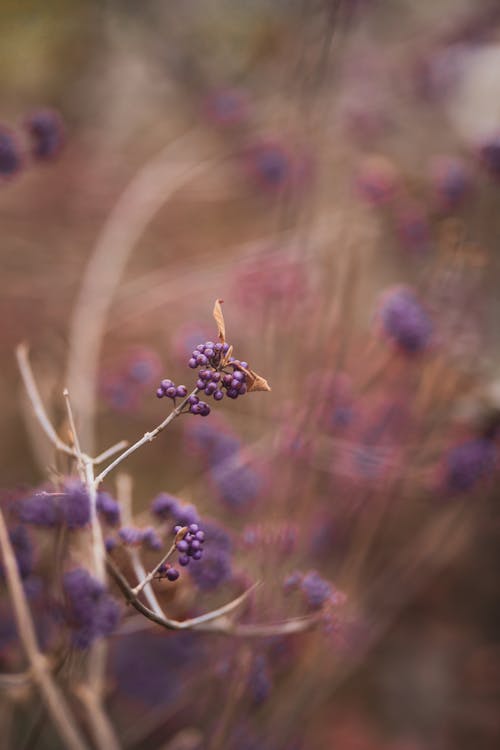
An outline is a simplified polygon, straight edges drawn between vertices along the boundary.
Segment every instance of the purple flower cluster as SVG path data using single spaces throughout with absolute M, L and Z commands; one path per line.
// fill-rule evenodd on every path
M 317 571 L 310 571 L 305 574 L 296 572 L 287 577 L 284 582 L 285 591 L 288 592 L 299 589 L 304 597 L 307 605 L 311 610 L 318 610 L 322 608 L 327 604 L 336 605 L 342 604 L 345 600 L 345 596 L 334 587 L 332 583 L 322 578 Z
M 176 540 L 176 549 L 180 554 L 178 560 L 180 565 L 184 567 L 190 563 L 190 559 L 199 560 L 203 557 L 203 545 L 205 541 L 205 532 L 199 528 L 199 524 L 193 523 L 188 526 L 185 534 L 180 539 Z M 174 528 L 174 533 L 178 535 L 184 527 L 177 525 Z
M 120 615 L 120 609 L 115 599 L 108 593 L 103 585 L 90 575 L 88 571 L 82 568 L 77 568 L 66 573 L 63 579 L 63 586 L 66 602 L 66 616 L 68 623 L 72 629 L 72 641 L 75 648 L 86 649 L 96 638 L 109 636 L 117 626 Z
M 429 347 L 433 332 L 432 321 L 412 290 L 406 287 L 397 287 L 384 295 L 379 312 L 379 317 L 384 334 L 405 354 L 414 355 L 422 352 Z
M 72 530 L 85 527 L 90 521 L 90 502 L 88 494 L 83 484 L 77 480 L 67 480 L 62 492 L 39 492 L 22 500 L 19 505 L 18 513 L 20 520 L 26 523 L 41 527 L 52 528 L 63 524 Z

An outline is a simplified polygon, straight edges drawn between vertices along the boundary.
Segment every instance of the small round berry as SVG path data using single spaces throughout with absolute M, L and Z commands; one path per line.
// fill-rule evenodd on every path
M 224 398 L 224 394 L 223 391 L 219 390 L 216 390 L 213 395 L 213 398 L 217 401 L 219 401 L 223 399 Z
M 201 549 L 198 549 L 193 552 L 192 557 L 194 560 L 198 560 L 201 559 L 203 552 Z
M 245 394 L 247 391 L 247 387 L 245 383 L 242 383 L 240 388 L 239 390 L 239 394 L 240 396 Z
M 176 388 L 176 395 L 181 398 L 182 398 L 186 397 L 187 393 L 187 389 L 185 385 L 181 385 Z
M 173 530 L 176 535 L 183 527 L 181 526 L 183 525 L 176 525 Z
M 210 349 L 214 349 L 215 345 L 215 343 L 211 341 L 206 341 L 204 347 Z
M 190 542 L 190 546 L 191 550 L 198 550 L 201 548 L 201 544 L 199 540 L 195 539 L 194 539 Z
M 230 387 L 232 380 L 232 376 L 229 374 L 224 374 L 223 379 L 223 385 L 227 387 Z
M 200 400 L 198 396 L 194 395 L 190 395 L 188 399 L 188 403 L 192 405 L 196 405 L 198 404 Z
M 156 394 L 157 398 L 161 398 L 164 396 L 164 392 L 162 388 L 161 387 L 156 390 Z
M 240 366 L 246 369 L 248 369 L 248 363 L 245 361 L 241 361 L 240 364 Z
M 211 382 L 206 385 L 205 390 L 206 394 L 209 395 L 213 395 L 217 389 L 217 387 L 216 383 L 212 382 Z
M 184 554 L 180 556 L 179 555 L 178 561 L 180 565 L 184 567 L 188 565 L 190 561 L 190 559 L 188 555 Z
M 214 349 L 216 352 L 220 352 L 223 350 L 223 346 L 222 343 L 216 343 L 214 347 Z
M 211 359 L 214 355 L 214 349 L 210 348 L 206 348 L 204 352 L 204 354 L 207 358 Z
M 167 579 L 172 582 L 177 580 L 178 579 L 180 574 L 178 570 L 172 567 L 167 570 L 166 575 Z
M 177 542 L 176 546 L 179 551 L 184 553 L 188 551 L 189 547 L 188 541 L 184 539 L 183 539 L 178 542 Z
M 205 346 L 206 345 L 200 344 L 196 346 L 196 350 L 199 352 L 203 352 L 205 348 Z
M 214 371 L 212 374 L 211 378 L 212 382 L 218 383 L 220 381 L 221 377 L 221 373 L 217 371 Z
M 227 395 L 229 398 L 236 399 L 238 396 L 238 391 L 234 389 L 231 388 L 227 390 Z
M 194 533 L 198 532 L 199 530 L 199 525 L 195 523 L 189 525 L 189 532 Z
M 199 374 L 199 378 L 203 380 L 210 380 L 212 376 L 212 371 L 207 369 L 203 369 L 205 370 L 200 370 Z
M 193 414 L 201 414 L 202 412 L 202 407 L 199 403 L 197 404 L 192 404 L 190 408 L 190 412 Z
M 202 530 L 197 530 L 195 536 L 198 541 L 203 542 L 205 537 L 204 531 Z
M 196 359 L 192 358 L 188 360 L 188 366 L 192 369 L 196 369 L 198 365 Z
M 165 391 L 174 385 L 173 381 L 169 379 L 165 379 L 161 381 L 161 388 Z
M 165 390 L 165 395 L 169 398 L 173 398 L 177 395 L 177 391 L 176 387 L 172 385 Z
M 242 384 L 239 380 L 234 379 L 231 381 L 230 388 L 233 390 L 239 391 L 237 390 L 239 390 Z
M 205 390 L 206 386 L 207 388 L 208 386 L 205 382 L 205 381 L 200 378 L 201 379 L 198 379 L 196 383 L 196 387 L 200 390 Z
M 225 354 L 226 353 L 229 351 L 230 345 L 228 343 L 224 343 L 223 346 L 222 350 Z
M 201 406 L 201 410 L 200 413 L 202 417 L 205 417 L 209 415 L 211 410 L 209 405 L 203 402 Z
M 245 374 L 243 372 L 236 370 L 233 374 L 233 380 L 238 380 L 236 381 L 244 382 L 245 378 Z
M 202 354 L 196 359 L 198 360 L 198 364 L 203 365 L 207 365 L 208 363 L 208 358 L 203 354 Z

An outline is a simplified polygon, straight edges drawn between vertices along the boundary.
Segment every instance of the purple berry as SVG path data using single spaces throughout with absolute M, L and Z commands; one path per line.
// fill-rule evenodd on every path
M 217 401 L 219 401 L 223 399 L 224 395 L 224 393 L 220 390 L 216 390 L 213 395 L 213 398 Z
M 192 358 L 188 360 L 188 366 L 192 369 L 196 369 L 198 365 L 196 359 Z
M 180 565 L 184 567 L 188 565 L 190 561 L 190 559 L 188 555 L 184 554 L 180 556 L 179 555 L 178 561 Z
M 233 374 L 233 382 L 234 380 L 238 381 L 243 382 L 245 381 L 245 375 L 243 372 L 236 370 Z
M 196 405 L 198 404 L 200 400 L 198 396 L 194 395 L 191 395 L 188 400 L 188 403 L 192 405 Z
M 180 574 L 178 570 L 172 567 L 167 570 L 166 575 L 167 579 L 172 582 L 177 580 L 178 579 Z
M 214 350 L 211 348 L 206 348 L 204 354 L 207 358 L 211 359 L 214 355 Z
M 197 359 L 199 365 L 207 365 L 208 363 L 208 358 L 203 354 L 201 354 Z
M 161 387 L 156 390 L 156 394 L 157 398 L 162 398 L 164 395 L 163 389 Z
M 196 386 L 198 389 L 203 391 L 207 387 L 205 382 L 201 378 L 197 380 L 196 385 Z
M 165 394 L 168 398 L 175 398 L 177 393 L 177 390 L 175 386 L 171 386 L 166 389 Z
M 234 389 L 231 388 L 227 390 L 227 395 L 229 398 L 236 399 L 238 396 L 238 391 Z
M 169 379 L 166 379 L 162 380 L 160 385 L 164 392 L 165 391 L 174 385 L 173 381 Z
M 176 546 L 179 551 L 184 553 L 188 551 L 189 547 L 189 546 L 188 542 L 184 539 L 177 542 Z
M 217 389 L 217 385 L 215 383 L 211 382 L 206 385 L 205 390 L 206 395 L 210 396 L 214 394 Z
M 234 379 L 231 381 L 230 388 L 232 390 L 240 391 L 239 390 L 242 384 L 239 380 Z
M 182 385 L 181 385 L 176 388 L 176 393 L 177 397 L 184 398 L 187 394 L 187 390 L 186 386 Z
M 199 402 L 198 404 L 192 404 L 190 407 L 190 413 L 195 414 L 201 414 L 202 412 L 202 406 Z
M 194 560 L 198 560 L 202 558 L 202 555 L 203 553 L 201 549 L 197 549 L 192 553 L 192 557 Z

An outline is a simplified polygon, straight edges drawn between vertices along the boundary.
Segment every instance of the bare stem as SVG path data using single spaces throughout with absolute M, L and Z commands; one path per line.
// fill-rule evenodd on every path
M 16 560 L 2 513 L 0 509 L 0 543 L 6 580 L 12 603 L 21 642 L 31 666 L 33 678 L 40 690 L 42 697 L 66 747 L 72 750 L 88 750 L 88 746 L 78 730 L 70 708 L 66 701 L 64 696 L 54 681 L 45 656 L 39 651 L 33 622 L 19 574 Z
M 160 561 L 145 577 L 136 587 L 132 589 L 132 593 L 136 596 L 140 593 L 145 586 L 151 582 L 158 571 L 161 567 L 174 552 L 176 548 L 176 543 L 174 542 L 170 548 L 164 556 Z
M 128 441 L 122 440 L 117 443 L 104 451 L 93 459 L 93 463 L 97 465 L 103 462 L 114 455 L 116 453 L 122 450 L 128 446 Z
M 132 481 L 131 476 L 123 472 L 117 474 L 116 482 L 117 498 L 120 503 L 123 521 L 123 525 L 130 525 L 132 521 Z M 138 582 L 146 577 L 146 571 L 141 561 L 138 550 L 134 548 L 127 547 L 127 552 Z M 164 616 L 163 611 L 152 587 L 149 583 L 144 589 L 144 594 L 152 610 L 159 616 Z
M 97 487 L 110 472 L 114 469 L 125 459 L 146 443 L 151 442 L 177 417 L 179 416 L 182 410 L 187 403 L 190 397 L 198 393 L 198 388 L 195 388 L 192 392 L 181 401 L 177 407 L 172 410 L 172 411 L 161 424 L 156 427 L 153 431 L 145 433 L 144 436 L 122 453 L 95 478 L 95 486 Z
M 16 348 L 16 356 L 21 375 L 35 414 L 41 426 L 51 443 L 59 450 L 71 456 L 76 456 L 76 451 L 65 443 L 58 435 L 47 415 L 37 387 L 29 361 L 27 344 L 23 343 Z

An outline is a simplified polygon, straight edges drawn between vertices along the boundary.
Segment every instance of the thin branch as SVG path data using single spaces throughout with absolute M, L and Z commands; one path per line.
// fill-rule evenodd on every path
M 97 487 L 109 473 L 121 463 L 125 459 L 146 443 L 151 442 L 179 415 L 184 407 L 188 402 L 189 398 L 197 394 L 199 389 L 195 388 L 191 393 L 182 400 L 179 404 L 153 431 L 145 433 L 144 436 L 137 441 L 121 454 L 98 475 L 95 479 L 95 486 Z
M 74 690 L 85 707 L 90 720 L 89 725 L 93 735 L 96 747 L 100 750 L 120 750 L 122 747 L 104 710 L 98 695 L 87 685 L 81 684 Z
M 131 476 L 123 472 L 117 474 L 116 485 L 117 498 L 120 504 L 122 514 L 123 524 L 126 526 L 132 524 L 132 481 Z M 146 577 L 146 571 L 141 561 L 139 553 L 136 548 L 126 547 L 127 553 L 131 562 L 137 581 L 140 581 Z M 164 613 L 151 584 L 147 584 L 144 589 L 144 594 L 152 610 L 159 616 L 163 617 Z
M 151 582 L 161 567 L 176 550 L 176 543 L 174 542 L 170 548 L 157 565 L 142 580 L 132 589 L 132 593 L 136 596 L 142 591 L 145 586 Z
M 16 348 L 16 357 L 25 388 L 32 405 L 35 414 L 41 426 L 51 443 L 59 450 L 71 456 L 76 457 L 76 452 L 61 439 L 54 428 L 49 419 L 46 412 L 37 387 L 29 361 L 27 344 L 23 343 Z
M 114 455 L 128 446 L 128 440 L 122 440 L 109 448 L 103 452 L 93 459 L 93 463 L 97 465 L 103 462 Z
M 79 731 L 74 720 L 69 706 L 66 702 L 64 695 L 54 681 L 46 657 L 39 651 L 33 622 L 20 577 L 16 560 L 2 512 L 0 511 L 0 543 L 6 580 L 12 603 L 20 639 L 31 666 L 33 678 L 40 690 L 42 697 L 66 747 L 72 750 L 88 750 L 88 746 Z
M 257 582 L 241 595 L 227 604 L 217 609 L 198 617 L 182 621 L 173 620 L 164 616 L 160 616 L 148 608 L 139 600 L 118 568 L 112 559 L 108 555 L 107 560 L 108 569 L 115 581 L 130 604 L 149 619 L 158 624 L 168 629 L 178 630 L 189 629 L 216 619 L 232 611 L 242 604 L 259 584 Z

